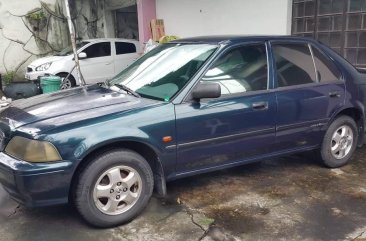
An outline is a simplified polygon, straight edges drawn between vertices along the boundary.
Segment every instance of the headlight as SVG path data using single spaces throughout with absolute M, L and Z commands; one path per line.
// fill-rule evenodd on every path
M 17 136 L 14 136 L 10 141 L 6 147 L 5 150 L 6 153 L 14 157 L 25 161 L 32 162 L 43 162 L 58 161 L 62 159 L 59 153 L 55 147 L 50 143 L 45 141 L 41 141 L 33 140 Z
M 53 62 L 48 62 L 50 63 L 46 63 L 41 65 L 37 67 L 36 66 L 36 71 L 45 71 L 49 69 L 52 63 Z

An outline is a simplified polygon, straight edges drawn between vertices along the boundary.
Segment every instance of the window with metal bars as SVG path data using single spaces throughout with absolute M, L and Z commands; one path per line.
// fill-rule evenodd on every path
M 329 46 L 349 60 L 350 62 L 359 67 L 366 67 L 366 0 L 293 0 L 293 11 L 292 34 L 299 36 L 312 37 Z

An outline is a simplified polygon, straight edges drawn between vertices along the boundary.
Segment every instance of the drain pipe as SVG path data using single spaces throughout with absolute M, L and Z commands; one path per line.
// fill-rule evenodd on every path
M 85 86 L 86 84 L 81 72 L 78 55 L 76 47 L 76 35 L 74 27 L 72 22 L 69 4 L 68 0 L 65 0 L 66 11 L 66 15 L 68 23 L 69 30 L 71 39 L 72 46 L 74 54 L 74 58 L 76 69 L 76 73 L 78 81 L 80 85 L 81 86 Z

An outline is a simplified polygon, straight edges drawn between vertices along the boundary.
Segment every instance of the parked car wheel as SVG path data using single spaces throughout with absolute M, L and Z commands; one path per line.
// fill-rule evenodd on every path
M 351 117 L 345 116 L 340 116 L 330 125 L 325 135 L 322 145 L 320 153 L 323 161 L 326 166 L 333 168 L 339 167 L 345 165 L 350 159 L 356 148 L 357 144 L 358 137 L 357 126 L 355 122 Z
M 66 79 L 65 79 L 68 75 L 67 73 L 61 73 L 56 75 L 62 78 L 62 82 L 61 89 L 68 89 L 72 88 L 76 86 L 76 81 L 72 75 L 69 75 L 70 76 Z
M 140 155 L 132 151 L 124 149 L 120 149 L 110 151 L 98 156 L 88 164 L 79 176 L 74 192 L 75 204 L 77 209 L 86 221 L 90 224 L 97 227 L 111 227 L 125 223 L 131 220 L 139 214 L 146 206 L 152 194 L 153 188 L 153 173 L 147 161 Z

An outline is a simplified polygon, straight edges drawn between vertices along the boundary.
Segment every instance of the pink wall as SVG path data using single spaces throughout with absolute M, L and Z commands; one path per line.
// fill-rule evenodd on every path
M 149 40 L 151 37 L 150 22 L 151 20 L 156 18 L 156 0 L 137 0 L 138 21 L 139 29 L 139 35 L 140 43 L 142 44 Z

